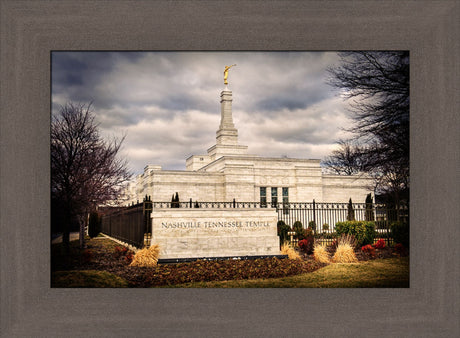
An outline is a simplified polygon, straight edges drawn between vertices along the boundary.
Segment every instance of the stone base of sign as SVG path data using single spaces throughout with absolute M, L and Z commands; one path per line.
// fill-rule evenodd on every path
M 160 264 L 167 264 L 176 263 L 191 262 L 199 260 L 215 261 L 218 260 L 244 260 L 270 258 L 287 259 L 289 255 L 264 255 L 260 256 L 240 256 L 218 257 L 208 257 L 186 258 L 177 258 L 163 259 L 159 259 L 158 262 Z
M 160 244 L 160 260 L 183 259 L 244 257 L 257 256 L 280 256 L 279 241 L 277 234 L 277 213 L 273 208 L 261 209 L 173 209 L 154 209 L 152 213 L 152 244 Z

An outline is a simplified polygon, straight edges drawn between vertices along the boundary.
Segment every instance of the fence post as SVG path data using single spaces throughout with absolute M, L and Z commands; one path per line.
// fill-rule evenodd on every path
M 316 206 L 314 198 L 313 200 L 313 221 L 315 224 L 316 226 Z
M 150 235 L 147 235 L 147 243 L 149 243 L 151 237 L 151 217 L 150 217 L 153 210 L 153 204 L 151 200 L 150 196 L 146 197 L 143 203 L 143 221 L 144 225 L 143 229 L 142 234 L 139 234 L 139 237 L 142 237 L 142 245 L 141 247 L 145 246 L 145 234 L 150 234 Z

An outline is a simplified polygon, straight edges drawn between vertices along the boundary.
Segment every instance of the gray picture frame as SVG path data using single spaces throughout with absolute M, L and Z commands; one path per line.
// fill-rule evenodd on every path
M 456 1 L 154 1 L 15 1 L 1 0 L 1 83 L 1 171 L 1 234 L 0 238 L 1 284 L 1 337 L 126 337 L 174 336 L 179 337 L 270 337 L 341 336 L 460 337 L 458 246 L 459 194 L 459 119 L 458 115 L 460 2 Z M 54 50 L 214 50 L 410 50 L 411 69 L 411 216 L 410 288 L 400 289 L 55 289 L 50 288 L 50 169 L 49 146 L 50 111 L 50 53 Z

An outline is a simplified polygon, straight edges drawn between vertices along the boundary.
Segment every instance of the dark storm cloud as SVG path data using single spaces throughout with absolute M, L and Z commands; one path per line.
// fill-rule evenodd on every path
M 140 173 L 146 164 L 160 164 L 166 169 L 184 169 L 186 158 L 193 154 L 205 154 L 207 149 L 215 143 L 215 135 L 220 119 L 220 93 L 223 89 L 223 69 L 225 65 L 238 64 L 229 71 L 229 89 L 233 91 L 233 117 L 239 133 L 240 144 L 248 144 L 250 153 L 265 156 L 289 155 L 290 157 L 321 158 L 333 148 L 333 142 L 344 135 L 339 127 L 347 124 L 342 102 L 325 82 L 326 74 L 325 69 L 338 60 L 336 53 L 266 52 L 52 52 L 52 108 L 54 113 L 61 104 L 68 102 L 91 102 L 104 135 L 110 135 L 115 131 L 127 134 L 123 150 L 135 172 Z
M 134 62 L 143 55 L 137 52 L 51 52 L 51 65 L 52 91 L 53 95 L 65 94 L 67 101 L 84 102 L 93 102 L 93 106 L 101 107 L 101 108 L 110 106 L 111 104 L 104 105 L 102 100 L 98 100 L 98 94 L 97 87 L 104 75 L 112 71 L 121 60 L 128 60 Z

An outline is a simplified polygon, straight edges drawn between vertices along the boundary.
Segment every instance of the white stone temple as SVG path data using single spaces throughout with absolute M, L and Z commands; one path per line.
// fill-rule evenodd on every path
M 233 123 L 232 110 L 232 92 L 227 87 L 221 93 L 221 120 L 216 135 L 216 143 L 207 150 L 207 154 L 193 155 L 186 159 L 186 167 L 185 171 L 171 170 L 164 170 L 158 165 L 147 165 L 144 169 L 144 173 L 137 176 L 127 188 L 124 204 L 140 201 L 147 195 L 151 196 L 151 200 L 157 202 L 170 202 L 173 194 L 178 193 L 181 202 L 193 201 L 204 202 L 242 202 L 258 202 L 270 204 L 272 202 L 325 202 L 346 203 L 351 197 L 354 203 L 364 203 L 367 193 L 373 193 L 371 179 L 363 176 L 348 176 L 323 174 L 319 159 L 272 158 L 248 154 L 248 146 L 238 144 L 238 131 Z

